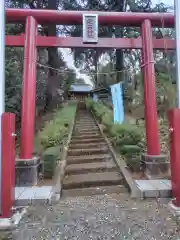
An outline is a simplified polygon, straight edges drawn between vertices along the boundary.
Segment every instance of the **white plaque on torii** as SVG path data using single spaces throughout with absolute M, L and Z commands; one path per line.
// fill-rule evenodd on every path
M 98 15 L 96 14 L 83 14 L 83 43 L 97 43 L 98 41 Z

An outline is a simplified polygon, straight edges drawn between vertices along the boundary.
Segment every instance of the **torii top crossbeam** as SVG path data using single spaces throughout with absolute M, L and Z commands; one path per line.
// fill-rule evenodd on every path
M 94 10 L 93 14 L 98 14 L 98 21 L 100 25 L 112 25 L 131 26 L 135 26 L 137 27 L 141 25 L 144 20 L 149 19 L 153 27 L 162 27 L 162 21 L 165 27 L 174 28 L 174 14 L 170 13 L 140 13 L 124 12 L 118 13 L 120 12 L 95 12 Z M 82 17 L 84 13 L 90 13 L 85 11 L 69 11 L 47 10 L 43 10 L 21 9 L 12 9 L 6 8 L 6 19 L 8 23 L 24 22 L 27 16 L 32 16 L 40 23 L 53 23 L 65 25 L 75 25 L 82 24 Z

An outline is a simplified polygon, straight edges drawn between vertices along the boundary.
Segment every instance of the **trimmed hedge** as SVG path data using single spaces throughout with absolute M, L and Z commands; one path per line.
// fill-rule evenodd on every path
M 87 99 L 86 104 L 87 108 L 92 112 L 100 123 L 104 125 L 104 132 L 107 134 L 116 150 L 124 157 L 127 163 L 127 164 L 131 169 L 133 171 L 141 170 L 142 163 L 141 162 L 141 156 L 142 150 L 141 146 L 142 134 L 141 130 L 136 126 L 134 125 L 124 123 L 122 124 L 114 124 L 113 121 L 113 115 L 112 110 L 111 110 L 101 102 L 100 101 L 96 102 L 95 102 L 91 99 Z
M 51 178 L 53 176 L 56 166 L 57 161 L 60 156 L 60 146 L 55 146 L 57 147 L 51 147 L 45 150 L 42 155 L 42 162 L 43 164 L 42 163 L 43 170 L 42 168 L 44 178 Z
M 69 128 L 71 125 L 76 113 L 76 104 L 72 104 L 67 105 L 62 108 L 55 111 L 54 115 L 52 120 L 46 122 L 45 126 L 39 135 L 39 140 L 42 150 L 43 148 L 42 161 L 42 165 L 44 177 L 49 178 L 53 176 L 55 168 L 56 168 L 57 160 L 60 160 L 61 156 L 61 150 L 65 143 L 66 143 L 69 132 Z

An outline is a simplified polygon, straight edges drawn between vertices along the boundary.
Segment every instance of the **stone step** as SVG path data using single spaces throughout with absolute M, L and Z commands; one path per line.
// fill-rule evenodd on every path
M 85 123 L 87 124 L 79 124 L 75 125 L 75 128 L 89 128 L 87 129 L 96 127 L 98 126 L 94 123 L 95 124 L 91 124 Z
M 82 143 L 78 144 L 76 143 L 70 144 L 69 150 L 70 149 L 89 149 L 98 147 L 96 148 L 106 147 L 107 145 L 104 141 L 103 143 L 99 142 L 101 143 L 97 142 L 95 143 Z
M 98 130 L 100 129 L 95 126 L 79 126 L 81 127 L 76 127 L 75 126 L 74 131 L 77 130 L 78 130 L 81 131 L 79 130 L 90 131 L 92 129 L 98 131 L 100 131 Z
M 97 129 L 88 130 L 74 129 L 73 135 L 82 134 L 87 134 L 85 135 L 92 134 L 100 134 L 100 131 Z
M 85 131 L 87 132 L 82 131 L 78 131 L 76 130 L 73 134 L 73 136 L 77 136 L 86 135 L 86 136 L 94 134 L 95 135 L 100 135 L 100 131 L 95 130 L 93 131 Z
M 89 135 L 91 134 L 86 135 L 88 134 L 84 134 L 77 136 L 72 136 L 73 141 L 74 140 L 85 139 L 89 139 L 93 138 L 96 139 L 94 138 L 98 139 L 102 139 L 102 137 L 100 133 L 98 134 L 93 134 Z
M 105 186 L 120 185 L 124 183 L 124 179 L 121 174 L 115 171 L 116 172 L 109 172 L 97 173 L 93 173 L 74 175 L 66 175 L 64 180 L 63 183 L 63 189 L 70 189 L 90 187 L 97 186 Z
M 97 155 L 89 155 L 73 156 L 68 156 L 67 159 L 67 164 L 74 164 L 85 163 L 100 162 L 108 161 L 108 160 L 112 159 L 112 156 L 109 154 L 101 154 Z
M 76 127 L 75 126 L 74 131 L 78 130 L 79 131 L 88 132 L 95 131 L 99 131 L 99 128 L 97 127 L 91 127 L 93 128 L 85 127 L 87 128 L 80 127 Z
M 96 123 L 94 119 L 87 118 L 87 119 L 76 120 L 76 124 L 90 123 Z
M 83 118 L 90 117 L 92 118 L 92 115 L 88 112 L 85 110 L 86 111 L 78 112 L 77 113 L 76 119 L 77 118 L 82 116 Z
M 81 122 L 79 123 L 86 122 L 95 122 L 95 120 L 94 119 L 90 117 L 86 118 L 82 118 L 82 117 L 79 119 L 75 118 L 77 119 L 75 120 L 77 124 L 78 123 Z
M 89 117 L 92 118 L 92 116 L 89 112 L 85 111 L 81 111 L 83 112 L 77 112 L 77 114 L 76 118 L 81 117 L 85 118 Z
M 87 125 L 96 125 L 96 123 L 94 122 L 90 122 L 86 121 L 88 122 L 78 122 L 80 123 L 76 122 L 75 126 L 80 126 L 85 125 L 89 126 Z
M 91 143 L 105 143 L 105 141 L 103 137 L 102 138 L 98 138 L 100 139 L 96 138 L 82 139 L 73 140 L 72 138 L 71 143 L 72 144 L 76 144 Z
M 117 194 L 124 193 L 128 191 L 123 185 L 115 185 L 111 186 L 101 186 L 85 188 L 80 188 L 63 190 L 62 193 L 62 199 L 68 197 L 86 196 L 98 195 L 111 194 L 115 193 Z
M 93 118 L 87 117 L 89 118 L 83 118 L 74 120 L 77 122 L 75 123 L 80 123 L 93 122 L 94 124 L 95 120 Z
M 108 147 L 100 147 L 102 148 L 98 148 L 84 149 L 69 149 L 68 152 L 68 156 L 75 156 L 86 155 L 101 154 L 108 153 L 108 149 L 109 151 Z
M 76 116 L 76 121 L 81 121 L 79 122 L 84 121 L 95 121 L 93 117 L 91 116 L 86 116 L 86 117 L 82 115 L 77 117 Z M 86 115 L 86 113 L 83 114 Z
M 99 128 L 97 126 L 93 126 L 89 127 L 90 126 L 86 127 L 82 126 L 80 127 L 76 127 L 75 126 L 74 131 L 76 130 L 81 131 L 86 131 L 88 132 L 93 131 L 97 131 L 95 132 L 99 131 Z
M 106 171 L 110 172 L 111 171 L 115 171 L 117 168 L 116 164 L 111 161 L 106 161 L 108 162 L 98 162 L 78 164 L 71 164 L 67 166 L 65 170 L 67 175 L 72 174 L 79 174 L 91 172 L 99 172 Z

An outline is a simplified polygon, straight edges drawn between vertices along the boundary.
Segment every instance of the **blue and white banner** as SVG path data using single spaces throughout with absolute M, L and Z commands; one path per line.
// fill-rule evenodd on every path
M 124 119 L 124 110 L 123 101 L 122 88 L 122 84 L 120 83 L 118 83 L 110 86 L 111 88 L 112 101 L 113 105 L 114 117 L 114 123 L 121 123 L 119 124 L 123 123 Z
M 97 94 L 93 93 L 93 101 L 96 102 L 98 101 L 98 97 Z

